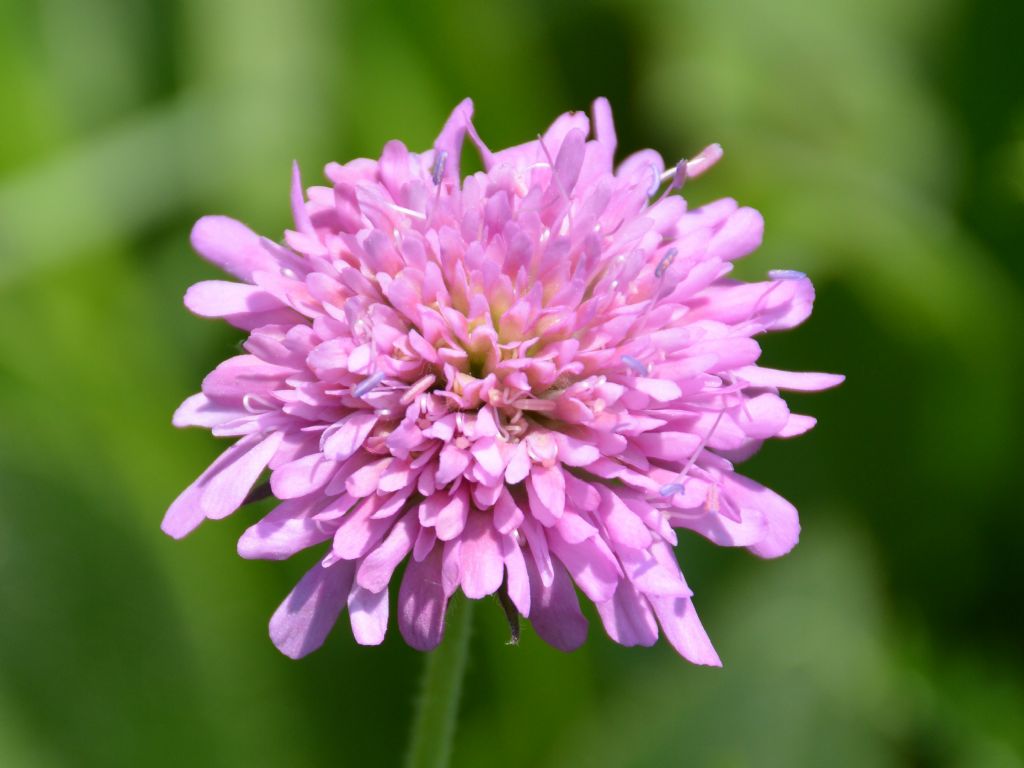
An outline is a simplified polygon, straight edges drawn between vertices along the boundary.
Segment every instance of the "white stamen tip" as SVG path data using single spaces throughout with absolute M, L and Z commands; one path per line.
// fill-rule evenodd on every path
M 769 278 L 775 280 L 793 280 L 806 278 L 806 274 L 796 270 L 771 270 L 767 273 Z
M 664 485 L 660 488 L 659 493 L 662 497 L 668 497 L 684 491 L 683 485 L 675 483 Z

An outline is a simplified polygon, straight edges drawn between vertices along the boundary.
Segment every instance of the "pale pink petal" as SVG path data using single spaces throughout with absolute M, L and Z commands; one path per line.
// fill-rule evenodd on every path
M 649 599 L 666 637 L 672 645 L 684 658 L 695 664 L 713 666 L 721 666 L 721 662 L 710 641 L 697 615 L 691 599 L 687 597 L 650 597 Z
M 236 220 L 223 216 L 205 216 L 197 221 L 192 230 L 191 239 L 192 246 L 200 255 L 229 273 L 243 280 L 251 282 L 252 274 L 256 271 L 274 270 L 277 266 L 272 256 L 260 245 L 260 238 L 247 227 Z
M 387 629 L 389 608 L 388 589 L 375 593 L 354 584 L 348 597 L 348 607 L 353 635 L 357 642 L 362 645 L 379 645 L 384 639 Z

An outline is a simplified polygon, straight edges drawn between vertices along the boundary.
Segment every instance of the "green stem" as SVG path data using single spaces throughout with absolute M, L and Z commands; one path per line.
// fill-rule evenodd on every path
M 453 600 L 449 603 L 444 642 L 427 656 L 420 696 L 416 707 L 409 748 L 406 758 L 406 768 L 447 768 L 450 762 L 457 718 L 459 702 L 468 653 L 471 628 L 472 600 Z

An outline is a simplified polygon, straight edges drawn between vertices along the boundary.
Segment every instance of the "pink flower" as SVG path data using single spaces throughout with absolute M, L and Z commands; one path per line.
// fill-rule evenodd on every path
M 291 196 L 295 225 L 280 245 L 223 216 L 201 218 L 191 234 L 196 251 L 241 281 L 205 281 L 189 288 L 184 304 L 198 316 L 222 318 L 249 333 L 244 354 L 222 362 L 175 414 L 174 423 L 237 439 L 169 508 L 162 529 L 181 538 L 206 518 L 223 519 L 246 502 L 265 469 L 278 506 L 241 536 L 237 550 L 245 558 L 283 559 L 326 543 L 326 551 L 278 608 L 269 625 L 278 649 L 297 658 L 318 648 L 346 606 L 356 641 L 377 645 L 387 632 L 392 576 L 405 563 L 397 598 L 398 627 L 409 645 L 425 651 L 441 642 L 448 600 L 460 589 L 471 600 L 498 593 L 510 612 L 528 617 L 539 636 L 564 651 L 580 646 L 587 632 L 576 589 L 593 602 L 609 636 L 622 645 L 652 645 L 661 631 L 682 656 L 700 665 L 721 663 L 699 620 L 673 551 L 677 529 L 691 530 L 723 546 L 741 546 L 764 558 L 782 555 L 796 545 L 798 513 L 786 500 L 733 470 L 769 437 L 793 437 L 813 427 L 814 418 L 790 413 L 778 390 L 820 390 L 841 382 L 841 376 L 757 367 L 759 333 L 795 327 L 812 311 L 813 287 L 803 274 L 778 271 L 759 284 L 730 280 L 731 262 L 758 247 L 764 226 L 760 214 L 727 198 L 692 212 L 673 190 L 718 160 L 717 145 L 667 171 L 659 154 L 645 149 L 613 165 L 616 140 L 609 105 L 603 98 L 594 104 L 594 139 L 585 114 L 565 113 L 538 140 L 492 153 L 473 128 L 469 99 L 456 108 L 430 151 L 416 155 L 392 140 L 380 156 L 325 168 L 331 185 L 303 190 L 296 167 Z M 460 180 L 459 157 L 465 136 L 476 145 L 486 170 Z

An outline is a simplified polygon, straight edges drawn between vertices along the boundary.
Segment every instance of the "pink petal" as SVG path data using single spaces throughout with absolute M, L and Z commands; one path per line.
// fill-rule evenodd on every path
M 531 609 L 531 590 L 529 573 L 522 548 L 509 537 L 506 541 L 511 542 L 505 545 L 506 553 L 504 560 L 507 576 L 507 588 L 509 597 L 521 615 L 529 617 Z
M 434 548 L 430 554 L 421 561 L 413 560 L 408 563 L 399 592 L 398 601 L 399 629 L 406 642 L 412 647 L 421 651 L 430 651 L 439 644 L 443 635 L 447 598 L 441 585 L 441 553 L 439 548 Z
M 211 428 L 241 416 L 245 416 L 248 412 L 236 405 L 227 405 L 210 400 L 203 392 L 188 397 L 175 412 L 172 421 L 175 427 L 184 427 L 195 426 Z
M 735 374 L 738 379 L 749 382 L 752 386 L 765 387 L 773 387 L 779 389 L 798 391 L 818 391 L 837 386 L 845 380 L 845 376 L 833 374 L 806 372 L 793 372 L 753 366 L 748 366 L 736 370 Z
M 492 526 L 488 515 L 477 512 L 470 516 L 461 538 L 460 560 L 462 589 L 466 596 L 472 599 L 478 599 L 496 592 L 503 582 L 504 562 L 497 535 Z
M 672 645 L 684 658 L 695 664 L 713 666 L 721 666 L 721 662 L 710 641 L 697 615 L 691 599 L 687 597 L 650 597 L 649 599 L 666 637 Z
M 520 526 L 523 520 L 523 512 L 519 509 L 507 488 L 503 487 L 494 507 L 494 525 L 497 531 L 503 534 L 507 534 Z
M 596 607 L 609 637 L 619 644 L 626 646 L 652 646 L 658 639 L 658 628 L 656 618 L 645 596 L 641 595 L 630 582 L 624 580 L 620 582 L 612 599 L 603 603 L 598 603 Z
M 557 467 L 544 467 L 536 464 L 532 469 L 526 483 L 531 511 L 538 521 L 547 526 L 553 525 L 564 512 L 565 502 L 565 479 L 561 469 Z
M 313 453 L 288 463 L 275 470 L 271 476 L 271 487 L 275 496 L 280 499 L 292 499 L 305 496 L 324 487 L 333 476 L 338 467 L 338 463 L 327 459 L 321 453 Z
M 756 544 L 749 547 L 750 551 L 761 557 L 770 558 L 778 557 L 787 553 L 795 546 L 799 539 L 800 527 L 797 510 L 788 501 L 769 489 L 741 475 L 732 473 L 723 482 L 723 491 L 742 512 L 746 509 L 753 509 L 759 512 L 763 517 L 766 529 L 764 538 Z
M 743 207 L 737 210 L 714 235 L 708 247 L 708 257 L 725 261 L 731 261 L 745 256 L 753 251 L 761 244 L 764 227 L 763 217 L 755 209 Z
M 237 547 L 239 555 L 248 559 L 263 559 L 278 560 L 285 559 L 302 550 L 325 541 L 333 536 L 340 516 L 351 504 L 352 500 L 342 497 L 321 510 L 319 495 L 307 498 L 295 499 L 281 503 L 257 523 L 247 529 L 239 539 Z
M 232 461 L 222 466 L 205 480 L 199 500 L 199 505 L 205 516 L 211 519 L 220 519 L 233 513 L 242 503 L 276 451 L 283 435 L 279 432 L 274 432 L 247 451 L 239 455 Z
M 529 577 L 531 592 L 530 622 L 536 632 L 545 642 L 562 651 L 573 651 L 586 641 L 588 622 L 580 610 L 578 598 L 569 576 L 560 564 L 555 565 L 550 586 L 545 586 L 531 558 L 526 558 L 525 562 Z
M 612 598 L 622 574 L 612 553 L 600 538 L 594 537 L 581 542 L 570 544 L 554 529 L 548 529 L 548 542 L 551 550 L 563 564 L 581 590 L 595 603 L 604 602 Z
M 404 515 L 392 528 L 383 542 L 368 554 L 361 562 L 356 575 L 356 582 L 367 590 L 378 592 L 386 587 L 398 565 L 410 553 L 419 528 L 415 510 L 411 510 Z
M 277 298 L 261 288 L 251 285 L 224 281 L 210 280 L 194 284 L 187 290 L 184 300 L 185 306 L 196 315 L 209 318 L 224 318 L 238 327 L 248 330 L 264 325 L 279 323 L 287 324 L 295 322 L 297 315 Z
M 455 538 L 462 532 L 467 520 L 470 506 L 465 484 L 438 510 L 435 528 L 437 537 L 442 541 L 448 541 Z
M 372 431 L 378 420 L 375 414 L 370 411 L 356 411 L 335 424 L 325 432 L 322 441 L 322 448 L 325 455 L 337 461 L 342 461 L 353 455 L 363 444 Z
M 448 444 L 441 451 L 439 457 L 439 466 L 436 476 L 437 484 L 446 485 L 462 475 L 469 466 L 471 458 L 469 453 L 460 449 L 452 444 Z
M 353 634 L 357 642 L 362 645 L 379 645 L 384 639 L 387 629 L 389 608 L 388 593 L 387 589 L 374 593 L 356 584 L 352 588 L 348 598 L 348 607 Z
M 680 397 L 682 393 L 678 385 L 674 382 L 670 380 L 638 376 L 633 378 L 633 387 L 637 390 L 660 402 L 670 402 Z
M 223 216 L 205 216 L 197 221 L 192 230 L 191 241 L 193 248 L 202 256 L 231 274 L 243 280 L 251 282 L 253 271 L 271 271 L 277 267 L 275 260 L 261 245 L 259 237 L 247 227 L 236 220 Z
M 325 569 L 319 562 L 310 569 L 276 611 L 270 621 L 270 636 L 276 647 L 287 656 L 294 659 L 300 658 L 319 648 L 333 627 L 345 604 L 350 590 L 354 569 L 354 563 L 341 561 Z

